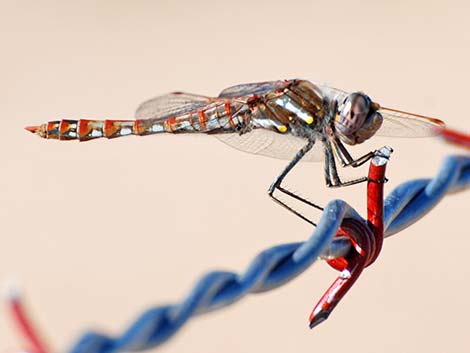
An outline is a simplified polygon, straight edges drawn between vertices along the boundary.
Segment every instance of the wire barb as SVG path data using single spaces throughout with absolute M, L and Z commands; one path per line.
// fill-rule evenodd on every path
M 314 308 L 309 318 L 309 326 L 311 329 L 327 319 L 336 306 L 357 280 L 364 269 L 375 261 L 381 250 L 383 242 L 383 194 L 385 175 L 385 171 L 387 163 L 393 150 L 389 147 L 384 147 L 378 151 L 371 161 L 368 176 L 367 199 L 368 221 L 365 223 L 350 219 L 344 219 L 340 231 L 337 236 L 346 235 L 354 245 L 349 252 L 345 256 L 327 261 L 331 266 L 341 272 L 339 276 L 328 289 Z

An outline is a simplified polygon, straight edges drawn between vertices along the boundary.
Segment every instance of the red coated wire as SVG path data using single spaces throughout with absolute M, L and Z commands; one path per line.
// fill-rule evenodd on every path
M 378 155 L 372 159 L 369 169 L 367 195 L 367 205 L 368 223 L 364 224 L 352 219 L 345 219 L 338 235 L 349 237 L 353 245 L 350 252 L 344 257 L 327 261 L 332 267 L 342 272 L 327 290 L 315 306 L 309 318 L 309 324 L 311 329 L 326 320 L 336 306 L 357 280 L 364 269 L 375 261 L 381 250 L 384 236 L 383 213 L 383 202 L 386 164 L 388 160 L 388 154 L 392 152 L 390 148 L 385 148 L 386 156 Z
M 383 222 L 384 210 L 384 206 L 383 202 L 384 198 L 384 184 L 386 181 L 385 174 L 387 159 L 380 157 L 375 157 L 370 164 L 369 173 L 369 181 L 367 187 L 367 214 L 368 224 L 374 235 L 376 248 L 374 252 L 371 256 L 366 266 L 368 266 L 376 260 L 382 248 L 384 237 L 384 226 Z
M 470 134 L 465 134 L 458 131 L 447 128 L 444 128 L 440 133 L 446 142 L 456 145 L 457 145 L 466 149 L 470 149 Z
M 348 236 L 354 246 L 348 254 L 343 257 L 326 261 L 335 269 L 342 271 L 340 275 L 327 290 L 313 309 L 309 319 L 311 328 L 326 320 L 332 311 L 359 277 L 364 268 L 372 264 L 377 258 L 382 248 L 384 236 L 384 226 L 383 222 L 384 210 L 384 193 L 385 173 L 388 157 L 378 155 L 371 160 L 369 171 L 367 191 L 367 226 L 361 229 L 360 224 L 356 224 L 349 219 L 344 222 L 338 236 Z M 448 142 L 470 150 L 470 136 L 457 131 L 445 128 L 439 134 Z
M 312 328 L 325 321 L 339 302 L 346 294 L 357 280 L 368 262 L 370 254 L 374 254 L 375 244 L 375 238 L 368 226 L 363 223 L 353 219 L 345 219 L 342 226 L 342 229 L 348 237 L 349 236 L 354 245 L 350 252 L 344 258 L 347 267 L 342 269 L 340 274 L 333 283 L 327 290 L 315 306 L 309 318 L 309 326 Z
M 369 180 L 367 190 L 367 216 L 368 222 L 367 226 L 353 220 L 346 220 L 337 236 L 349 236 L 353 246 L 349 254 L 344 257 L 326 261 L 333 267 L 342 272 L 325 293 L 312 311 L 310 318 L 310 327 L 314 327 L 326 319 L 334 308 L 356 281 L 364 269 L 376 260 L 381 250 L 384 236 L 383 209 L 385 173 L 387 158 L 374 158 L 371 162 L 369 170 Z M 48 353 L 45 343 L 40 338 L 28 317 L 18 296 L 12 296 L 9 301 L 9 305 L 13 318 L 22 334 L 29 344 L 33 353 Z M 470 135 L 446 128 L 439 132 L 446 142 L 457 145 L 466 149 L 470 149 Z
M 36 353 L 48 353 L 48 350 L 44 342 L 38 334 L 36 329 L 32 323 L 31 319 L 29 318 L 22 302 L 18 295 L 13 295 L 8 298 L 8 307 L 12 316 L 13 320 L 16 324 L 20 332 L 26 341 L 30 351 Z

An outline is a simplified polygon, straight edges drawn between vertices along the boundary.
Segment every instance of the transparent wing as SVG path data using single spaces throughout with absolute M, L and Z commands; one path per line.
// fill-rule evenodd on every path
M 445 127 L 445 123 L 441 120 L 424 116 L 383 107 L 381 107 L 379 111 L 384 118 L 383 124 L 376 135 L 380 136 L 403 137 L 425 137 L 438 135 Z
M 376 134 L 378 136 L 401 137 L 425 137 L 438 135 L 445 126 L 444 122 L 438 119 L 385 107 L 381 107 L 379 111 L 384 118 L 383 124 Z M 321 86 L 325 90 L 330 90 L 335 98 L 340 102 L 349 94 L 344 91 L 326 86 Z
M 136 111 L 135 116 L 136 119 L 166 119 L 170 117 L 179 115 L 198 110 L 217 100 L 217 99 L 204 96 L 181 92 L 172 93 L 156 97 L 146 101 L 141 104 Z
M 233 86 L 225 89 L 219 94 L 219 98 L 233 98 L 246 96 L 254 94 L 260 95 L 270 91 L 280 89 L 285 86 L 287 81 L 277 80 L 279 81 L 270 81 L 254 83 L 242 84 Z
M 330 99 L 336 99 L 340 105 L 343 101 L 345 97 L 346 98 L 350 93 L 340 89 L 329 86 L 325 84 L 318 84 L 318 85 L 321 89 L 323 91 L 327 94 L 326 95 L 330 97 Z
M 247 133 L 241 135 L 237 134 L 223 134 L 214 136 L 226 144 L 239 150 L 253 154 L 266 156 L 279 159 L 288 160 L 292 160 L 296 154 L 303 147 L 307 144 L 307 140 L 286 134 L 280 134 L 276 132 L 264 129 L 255 129 Z M 315 162 L 324 161 L 324 154 L 323 145 L 319 140 L 313 147 L 304 157 L 301 161 Z

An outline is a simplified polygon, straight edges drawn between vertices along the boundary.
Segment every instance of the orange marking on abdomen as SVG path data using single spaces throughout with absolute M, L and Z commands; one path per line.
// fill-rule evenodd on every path
M 59 137 L 59 131 L 60 121 L 51 121 L 47 123 L 46 130 L 46 137 L 49 139 L 58 139 Z
M 201 129 L 205 130 L 206 128 L 206 118 L 204 110 L 202 110 L 198 112 L 198 118 L 200 125 Z
M 104 136 L 108 138 L 115 134 L 118 129 L 116 128 L 114 120 L 105 120 L 104 122 L 104 126 L 103 130 Z
M 69 140 L 78 138 L 77 133 L 77 120 L 68 120 L 64 119 L 60 121 L 59 128 L 59 139 L 62 140 Z
M 134 121 L 130 120 L 104 120 L 103 132 L 105 137 L 107 138 L 111 138 L 123 136 L 121 133 L 123 128 L 128 129 L 134 126 L 133 125 Z
M 165 129 L 169 132 L 174 132 L 174 125 L 176 122 L 176 117 L 172 117 L 167 119 L 166 119 L 164 123 Z
M 72 124 L 67 120 L 66 121 L 65 119 L 61 121 L 59 127 L 59 134 L 62 135 L 66 133 L 70 128 Z
M 89 135 L 92 129 L 90 125 L 91 120 L 81 119 L 80 120 L 78 124 L 78 135 L 79 139 L 81 139 Z
M 233 120 L 231 112 L 231 107 L 230 103 L 225 103 L 224 108 L 225 108 L 225 112 L 227 116 L 229 123 L 234 129 L 236 126 L 235 122 Z
M 138 135 L 141 135 L 142 131 L 143 130 L 141 125 L 140 120 L 135 120 L 133 126 L 134 133 Z
M 103 127 L 104 129 L 104 121 L 100 120 L 90 120 L 82 119 L 78 121 L 77 130 L 77 134 L 80 141 L 87 141 L 92 139 L 99 138 L 104 136 Z

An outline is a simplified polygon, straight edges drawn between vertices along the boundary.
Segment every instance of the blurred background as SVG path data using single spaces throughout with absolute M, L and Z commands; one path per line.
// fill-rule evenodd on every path
M 174 89 L 215 96 L 223 88 L 239 83 L 299 77 L 349 90 L 362 90 L 384 105 L 444 119 L 450 126 L 469 132 L 468 101 L 470 34 L 468 2 L 440 1 L 212 1 L 0 1 L 0 116 L 2 127 L 0 142 L 0 283 L 15 279 L 26 296 L 28 307 L 55 352 L 64 352 L 87 329 L 93 328 L 117 336 L 140 312 L 151 306 L 180 300 L 202 274 L 211 268 L 243 271 L 257 252 L 272 245 L 308 239 L 313 229 L 271 201 L 265 191 L 287 162 L 241 153 L 208 136 L 155 136 L 93 141 L 87 143 L 44 141 L 24 131 L 22 127 L 60 118 L 132 118 L 139 102 Z M 468 352 L 469 274 L 467 260 L 470 244 L 468 221 L 470 193 L 447 196 L 426 218 L 385 242 L 380 259 L 365 273 L 326 323 L 311 332 L 306 325 L 311 308 L 338 274 L 320 261 L 293 282 L 272 292 L 250 296 L 233 306 L 192 320 L 177 336 L 159 349 L 163 352 L 371 352 Z M 445 156 L 462 152 L 435 139 L 376 139 L 367 148 L 389 144 L 396 149 L 388 169 L 387 193 L 398 184 L 414 178 L 433 177 Z M 365 185 L 330 191 L 324 185 L 322 164 L 302 164 L 286 184 L 322 205 L 334 198 L 342 198 L 365 213 Z M 0 352 L 17 352 L 22 345 L 2 305 L 0 312 Z

